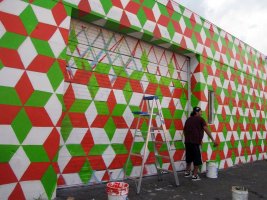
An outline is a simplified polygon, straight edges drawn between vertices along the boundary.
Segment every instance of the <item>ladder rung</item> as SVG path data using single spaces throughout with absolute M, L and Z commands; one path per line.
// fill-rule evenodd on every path
M 135 181 L 139 179 L 139 177 L 127 177 L 127 179 Z
M 135 156 L 143 158 L 143 155 L 134 153 L 129 154 L 132 156 Z
M 170 157 L 169 156 L 159 155 L 154 155 L 157 157 L 161 157 L 166 159 L 170 159 Z
M 160 168 L 156 168 L 159 170 L 168 172 L 173 173 L 173 170 L 171 170 Z
M 150 100 L 159 99 L 158 96 L 147 96 L 143 97 L 143 100 Z

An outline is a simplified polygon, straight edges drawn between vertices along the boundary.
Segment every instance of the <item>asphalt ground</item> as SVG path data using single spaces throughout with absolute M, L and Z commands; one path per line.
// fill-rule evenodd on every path
M 218 171 L 218 178 L 207 178 L 205 173 L 200 174 L 201 181 L 192 181 L 191 178 L 187 178 L 183 177 L 183 172 L 179 173 L 178 174 L 180 185 L 178 186 L 174 186 L 174 179 L 172 174 L 164 174 L 162 177 L 163 181 L 158 181 L 158 176 L 144 177 L 142 183 L 142 188 L 140 194 L 136 194 L 136 188 L 134 182 L 129 180 L 125 181 L 130 185 L 128 197 L 129 200 L 169 200 L 173 199 L 182 200 L 228 200 L 232 199 L 232 186 L 241 186 L 248 189 L 248 200 L 267 200 L 267 160 L 263 160 L 250 163 L 242 164 L 229 168 Z M 108 196 L 106 190 L 106 184 L 98 184 L 96 185 L 62 188 L 57 190 L 57 196 L 56 200 L 107 200 Z M 237 196 L 242 197 L 238 193 Z

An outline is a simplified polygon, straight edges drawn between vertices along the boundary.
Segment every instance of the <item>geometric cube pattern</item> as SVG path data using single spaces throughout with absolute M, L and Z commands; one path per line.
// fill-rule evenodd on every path
M 120 177 L 121 168 L 126 158 L 136 121 L 131 112 L 138 108 L 143 94 L 157 94 L 163 106 L 163 111 L 174 149 L 173 156 L 179 169 L 183 167 L 182 159 L 184 154 L 183 143 L 179 142 L 184 121 L 187 115 L 188 97 L 188 87 L 191 87 L 191 104 L 201 106 L 203 110 L 207 108 L 208 89 L 215 91 L 215 121 L 211 126 L 214 136 L 221 146 L 215 150 L 205 136 L 203 146 L 203 160 L 217 159 L 222 169 L 240 163 L 266 159 L 267 145 L 267 68 L 265 56 L 243 42 L 177 3 L 167 0 L 150 1 L 128 0 L 73 0 L 51 1 L 33 0 L 29 1 L 15 0 L 3 0 L 0 4 L 0 173 L 0 189 L 1 199 L 54 199 L 57 185 L 88 184 L 94 182 L 103 181 Z M 70 16 L 114 31 L 114 33 L 94 26 L 87 27 L 87 23 L 72 20 Z M 179 54 L 190 56 L 190 86 L 187 78 L 187 59 Z M 138 160 L 132 162 L 130 173 L 135 174 L 140 169 L 136 167 Z M 145 170 L 147 175 L 155 172 L 153 167 L 148 166 Z M 141 152 L 143 145 L 143 140 L 134 149 Z M 144 121 L 140 128 L 144 130 L 148 124 Z M 167 161 L 162 161 L 163 167 L 169 168 Z M 148 163 L 153 161 L 153 157 L 149 155 Z
M 66 60 L 60 55 L 65 52 L 68 32 L 66 25 L 70 18 L 63 4 L 52 1 L 48 3 L 37 1 L 30 3 L 18 0 L 5 0 L 0 2 L 0 55 L 1 59 L 0 66 L 0 193 L 1 199 L 54 199 L 57 185 L 58 168 L 57 159 L 60 137 L 60 120 L 62 113 L 62 101 L 65 65 Z
M 158 95 L 161 102 L 166 124 L 169 131 L 169 137 L 174 149 L 172 153 L 178 168 L 185 168 L 181 161 L 184 153 L 184 146 L 181 140 L 182 125 L 187 117 L 187 58 L 164 49 L 127 36 L 109 31 L 87 23 L 72 19 L 69 41 L 67 49 L 68 61 L 68 78 L 65 84 L 64 102 L 65 106 L 62 119 L 62 144 L 59 153 L 60 185 L 87 184 L 121 178 L 121 172 L 127 158 L 132 142 L 137 120 L 132 112 L 140 109 L 143 95 Z M 129 173 L 135 174 L 140 170 L 138 164 L 141 160 L 133 160 Z M 140 140 L 134 147 L 134 151 L 139 152 L 144 149 L 144 141 Z M 157 171 L 149 164 L 145 171 L 147 175 Z M 141 130 L 147 129 L 148 121 L 143 121 L 140 125 Z M 147 164 L 152 163 L 154 159 L 153 152 L 148 157 Z M 170 162 L 163 160 L 162 165 L 166 168 L 170 168 Z M 153 151 L 152 144 L 149 144 L 151 153 Z M 162 150 L 167 147 L 161 146 Z
M 266 78 L 262 79 L 259 75 L 255 75 L 234 69 L 228 66 L 207 58 L 199 57 L 199 65 L 194 69 L 197 71 L 202 71 L 201 75 L 203 78 L 191 84 L 193 93 L 194 93 L 194 89 L 204 102 L 208 99 L 208 90 L 215 91 L 215 99 L 214 104 L 215 112 L 214 123 L 211 127 L 214 134 L 216 134 L 216 139 L 221 142 L 218 149 L 214 151 L 208 151 L 213 148 L 205 142 L 203 146 L 204 158 L 216 160 L 220 163 L 220 168 L 226 168 L 236 164 L 250 162 L 258 160 L 266 159 L 266 133 L 267 129 L 266 102 L 267 93 L 266 86 Z M 202 104 L 203 108 L 208 109 L 204 106 L 208 104 Z M 201 95 L 199 95 L 199 91 L 203 91 Z M 196 80 L 194 76 L 192 78 Z

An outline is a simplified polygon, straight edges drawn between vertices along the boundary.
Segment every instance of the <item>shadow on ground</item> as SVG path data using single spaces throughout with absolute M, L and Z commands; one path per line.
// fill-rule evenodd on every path
M 248 190 L 249 195 L 249 200 L 260 200 L 267 199 L 267 160 L 262 160 L 251 163 L 241 164 L 218 172 L 218 178 L 212 179 L 206 177 L 204 173 L 200 175 L 201 181 L 192 182 L 190 178 L 184 178 L 182 173 L 178 173 L 180 184 L 178 187 L 174 186 L 174 178 L 169 174 L 163 175 L 163 181 L 158 181 L 158 176 L 149 177 L 145 177 L 142 182 L 142 189 L 139 195 L 136 194 L 135 184 L 131 181 L 125 181 L 130 184 L 130 187 L 128 197 L 131 200 L 162 200 L 160 199 L 169 200 L 173 199 L 186 200 L 227 200 L 232 199 L 232 192 L 231 190 L 232 186 L 245 186 Z M 66 188 L 57 190 L 57 196 L 56 200 L 65 200 L 69 199 L 80 200 L 104 200 L 109 199 L 105 190 L 106 186 L 105 184 L 99 184 L 97 185 L 85 186 Z

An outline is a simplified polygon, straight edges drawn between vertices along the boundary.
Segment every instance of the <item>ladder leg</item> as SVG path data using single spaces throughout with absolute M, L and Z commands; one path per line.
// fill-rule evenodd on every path
M 138 129 L 141 119 L 139 116 L 137 123 L 133 139 L 130 149 L 127 159 L 126 164 L 124 166 L 124 179 L 125 179 L 127 178 L 127 174 L 126 174 L 128 167 L 129 162 L 130 160 L 131 154 L 133 150 L 134 143 L 136 138 L 136 136 Z M 141 108 L 142 111 L 144 106 L 144 101 L 142 101 Z
M 137 194 L 139 194 L 141 189 L 141 185 L 143 176 L 144 167 L 147 157 L 148 144 L 151 134 L 150 135 L 151 131 L 151 127 L 153 114 L 154 104 L 155 106 L 155 101 L 153 99 L 152 105 L 150 106 L 148 101 L 147 103 L 148 109 L 150 109 L 149 125 L 148 128 L 147 136 L 144 149 L 144 153 L 142 159 L 142 163 L 140 173 L 140 175 L 137 188 Z

